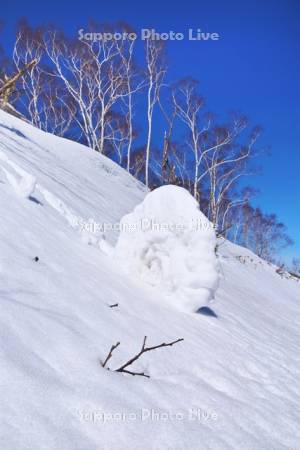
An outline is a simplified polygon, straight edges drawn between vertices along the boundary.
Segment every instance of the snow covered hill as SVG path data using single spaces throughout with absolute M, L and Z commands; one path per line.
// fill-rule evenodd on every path
M 110 254 L 118 236 L 118 221 L 145 197 L 145 188 L 110 160 L 78 144 L 46 134 L 0 111 L 0 302 L 1 363 L 0 370 L 1 400 L 0 449 L 5 450 L 111 450 L 144 449 L 148 450 L 219 449 L 300 449 L 300 284 L 294 280 L 281 278 L 274 268 L 243 248 L 224 242 L 220 246 L 221 283 L 212 309 L 217 317 L 177 310 L 161 292 L 129 276 Z M 145 335 L 149 346 L 184 338 L 182 342 L 144 354 L 134 365 L 135 370 L 148 372 L 150 379 L 118 373 L 113 371 L 140 350 Z M 120 341 L 109 362 L 107 370 L 101 366 L 111 346 Z

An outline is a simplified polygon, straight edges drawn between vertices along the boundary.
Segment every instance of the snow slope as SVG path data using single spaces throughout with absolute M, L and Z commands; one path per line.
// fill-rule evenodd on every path
M 115 224 L 145 197 L 145 188 L 112 162 L 78 144 L 46 134 L 0 111 L 0 319 L 1 347 L 0 384 L 1 405 L 0 450 L 45 450 L 210 449 L 300 449 L 300 326 L 300 283 L 280 277 L 273 267 L 243 248 L 224 242 L 220 247 L 221 279 L 213 309 L 217 317 L 179 311 L 158 291 L 129 276 L 110 255 L 110 245 L 116 242 L 118 231 L 106 231 L 107 243 L 102 240 L 102 229 L 97 224 Z M 146 334 L 150 346 L 183 337 L 184 342 L 145 354 L 135 364 L 134 369 L 146 371 L 152 378 L 135 377 L 103 369 L 100 363 L 106 356 L 112 344 L 121 341 L 108 365 L 113 370 L 139 351 Z M 32 180 L 31 188 L 24 182 Z M 116 302 L 118 307 L 110 308 Z

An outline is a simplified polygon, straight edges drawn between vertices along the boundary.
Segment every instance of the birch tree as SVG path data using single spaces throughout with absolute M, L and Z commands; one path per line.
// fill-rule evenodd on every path
M 101 153 L 105 151 L 105 145 L 111 133 L 107 126 L 109 119 L 109 114 L 120 100 L 128 94 L 124 74 L 124 65 L 120 56 L 120 52 L 115 40 L 81 41 L 71 41 L 53 31 L 47 34 L 45 41 L 46 52 L 55 69 L 55 76 L 59 78 L 77 106 L 77 114 L 74 119 L 88 146 Z
M 205 138 L 207 132 L 210 126 L 210 118 L 202 116 L 204 100 L 197 92 L 198 83 L 196 81 L 189 79 L 185 79 L 177 84 L 172 93 L 172 99 L 178 116 L 188 129 L 188 139 L 186 142 L 188 150 L 191 151 L 193 158 L 193 173 L 192 177 L 193 181 L 193 191 L 192 193 L 196 199 L 200 202 L 199 184 L 200 180 L 200 168 L 204 154 L 204 150 L 202 146 L 202 138 Z
M 237 141 L 247 126 L 247 122 L 245 117 L 234 118 L 233 124 L 223 127 L 215 127 L 212 131 L 213 138 L 209 147 L 211 150 L 205 153 L 204 160 L 205 164 L 203 175 L 208 175 L 209 191 L 209 218 L 216 227 L 219 225 L 222 231 L 224 229 L 227 215 L 231 208 L 239 206 L 250 197 L 237 198 L 232 193 L 242 177 L 253 175 L 256 171 L 251 167 L 250 162 L 257 154 L 254 146 L 260 133 L 260 129 L 256 126 L 250 134 L 249 138 L 246 138 L 246 144 L 241 144 Z
M 163 43 L 160 41 L 156 41 L 149 38 L 145 42 L 146 64 L 146 75 L 145 75 L 147 82 L 147 138 L 145 152 L 145 183 L 148 188 L 149 184 L 149 169 L 150 159 L 151 143 L 153 127 L 153 114 L 155 106 L 159 100 L 161 90 L 166 72 L 166 67 L 163 54 Z
M 44 75 L 40 66 L 40 62 L 44 52 L 43 43 L 43 30 L 41 29 L 32 30 L 25 21 L 20 21 L 13 52 L 13 61 L 17 70 L 20 71 L 22 67 L 27 66 L 33 59 L 35 62 L 22 78 L 20 82 L 23 93 L 21 100 L 22 104 L 21 107 L 26 108 L 29 119 L 33 125 L 41 129 L 43 128 L 42 123 L 42 116 L 44 112 L 44 103 L 42 98 L 45 88 L 44 79 Z
M 45 60 L 46 60 L 44 41 L 45 29 L 38 27 L 37 29 L 31 28 L 24 20 L 20 21 L 13 52 L 13 59 L 15 67 L 19 72 L 24 66 L 29 68 L 20 81 L 20 90 L 22 94 L 17 103 L 18 109 L 24 111 L 27 117 L 34 126 L 57 135 L 62 136 L 67 134 L 72 125 L 76 110 L 73 100 L 65 89 L 60 80 L 56 78 L 53 72 Z M 35 64 L 29 67 L 30 61 L 35 61 Z
M 124 106 L 124 113 L 127 124 L 128 136 L 127 143 L 126 166 L 127 171 L 130 172 L 131 166 L 131 160 L 132 148 L 135 135 L 133 120 L 134 118 L 134 95 L 142 90 L 145 85 L 145 80 L 142 79 L 133 59 L 134 53 L 135 40 L 126 39 L 121 42 L 122 43 L 117 42 L 118 49 L 123 66 L 123 71 L 124 81 L 126 88 L 126 94 L 121 98 Z M 126 24 L 125 30 L 128 34 L 133 32 Z

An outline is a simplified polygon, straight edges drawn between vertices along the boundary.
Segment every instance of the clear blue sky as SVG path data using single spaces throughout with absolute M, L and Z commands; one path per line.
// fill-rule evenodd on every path
M 4 36 L 6 46 L 10 46 L 16 21 L 22 16 L 27 18 L 31 24 L 54 22 L 76 36 L 78 28 L 84 28 L 89 18 L 102 22 L 126 21 L 136 29 L 152 27 L 161 32 L 175 31 L 187 33 L 188 28 L 220 33 L 220 40 L 213 42 L 192 42 L 188 40 L 168 42 L 168 53 L 171 79 L 189 75 L 201 81 L 201 91 L 206 97 L 210 110 L 222 114 L 233 109 L 239 109 L 255 123 L 263 126 L 264 132 L 261 144 L 271 145 L 272 156 L 263 160 L 263 175 L 251 181 L 262 192 L 257 201 L 266 212 L 275 212 L 286 225 L 295 245 L 285 252 L 285 257 L 300 256 L 300 149 L 299 145 L 300 127 L 300 49 L 299 41 L 300 0 L 254 0 L 250 1 L 188 0 L 176 3 L 170 0 L 145 2 L 122 1 L 118 0 L 106 1 L 64 1 L 38 2 L 27 0 L 23 2 L 5 2 L 1 6 L 1 18 L 7 27 Z

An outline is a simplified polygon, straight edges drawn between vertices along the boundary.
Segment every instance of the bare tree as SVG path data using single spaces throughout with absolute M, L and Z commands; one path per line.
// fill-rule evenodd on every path
M 33 59 L 20 69 L 13 75 L 9 77 L 10 76 L 4 76 L 4 78 L 0 87 L 0 98 L 3 106 L 4 106 L 9 103 L 9 100 L 12 94 L 17 90 L 16 85 L 19 79 L 22 79 L 27 72 L 33 69 L 33 68 L 37 63 L 38 62 L 34 59 Z
M 25 20 L 20 21 L 13 53 L 13 59 L 15 66 L 18 70 L 29 64 L 32 59 L 37 62 L 27 70 L 20 82 L 20 88 L 21 94 L 16 105 L 19 110 L 25 111 L 27 117 L 33 125 L 46 131 L 62 136 L 66 135 L 71 127 L 76 111 L 74 102 L 58 78 L 56 78 L 52 70 L 45 62 L 46 56 L 45 52 L 44 37 L 46 32 L 44 28 L 40 27 L 36 28 L 31 28 Z
M 207 174 L 209 182 L 209 217 L 216 227 L 220 225 L 222 231 L 225 227 L 225 224 L 228 213 L 231 208 L 236 207 L 249 200 L 248 192 L 242 191 L 243 196 L 232 195 L 240 178 L 256 173 L 249 165 L 250 160 L 258 154 L 254 150 L 254 145 L 261 131 L 257 126 L 253 129 L 248 140 L 247 144 L 240 144 L 236 141 L 246 127 L 247 123 L 246 118 L 242 117 L 234 120 L 232 126 L 220 127 L 215 127 L 212 131 L 212 140 L 209 145 L 211 151 L 205 153 L 204 160 L 206 170 L 204 169 L 200 179 Z
M 124 82 L 126 86 L 126 94 L 121 98 L 125 108 L 125 116 L 127 124 L 128 136 L 127 143 L 126 168 L 128 172 L 130 172 L 132 147 L 135 136 L 133 121 L 134 115 L 134 95 L 142 90 L 145 85 L 145 80 L 141 79 L 139 71 L 133 59 L 135 40 L 128 39 L 120 43 L 117 40 L 116 44 L 118 48 L 123 67 Z M 127 24 L 123 28 L 128 33 L 134 32 Z
M 244 216 L 241 221 L 240 232 L 237 238 L 238 243 L 249 248 L 256 254 L 267 261 L 276 262 L 276 256 L 280 251 L 282 249 L 292 244 L 292 241 L 288 235 L 284 223 L 279 222 L 275 214 L 264 214 L 260 208 L 254 208 L 248 203 L 247 203 L 241 207 L 239 213 Z
M 161 90 L 166 72 L 166 67 L 163 52 L 164 49 L 162 41 L 157 41 L 147 38 L 145 44 L 146 62 L 147 68 L 146 72 L 147 86 L 147 139 L 145 153 L 146 151 L 145 160 L 145 183 L 148 188 L 149 185 L 149 168 L 153 121 L 153 114 L 155 106 L 159 100 Z
M 30 62 L 34 60 L 35 64 L 31 66 L 24 77 L 22 77 L 21 84 L 23 95 L 21 99 L 22 105 L 26 110 L 30 120 L 37 128 L 42 128 L 42 119 L 44 104 L 42 100 L 42 96 L 45 90 L 44 77 L 40 64 L 44 51 L 43 42 L 43 35 L 44 31 L 42 28 L 32 29 L 29 27 L 26 21 L 22 20 L 19 24 L 19 29 L 17 33 L 16 39 L 13 52 L 13 60 L 16 68 L 19 72 L 23 66 L 27 66 Z
M 178 116 L 188 129 L 187 149 L 191 151 L 193 158 L 189 158 L 192 176 L 193 194 L 200 204 L 206 201 L 204 193 L 207 192 L 208 197 L 207 208 L 207 214 L 215 226 L 221 222 L 219 215 L 222 210 L 225 218 L 230 208 L 239 203 L 235 200 L 229 202 L 230 194 L 240 178 L 250 173 L 247 163 L 254 153 L 253 148 L 259 134 L 259 128 L 254 128 L 246 145 L 239 144 L 238 139 L 247 126 L 247 120 L 242 116 L 234 116 L 230 124 L 223 126 L 213 126 L 213 116 L 204 112 L 204 101 L 197 91 L 198 83 L 190 79 L 186 79 L 177 84 L 173 90 L 173 101 Z M 223 209 L 225 204 L 227 209 Z
M 141 147 L 135 148 L 131 155 L 131 172 L 135 178 L 140 179 L 142 179 L 145 172 L 145 148 L 146 147 L 142 146 Z
M 78 114 L 75 120 L 88 145 L 103 154 L 105 145 L 111 134 L 111 127 L 107 127 L 110 120 L 110 114 L 115 106 L 123 97 L 128 95 L 125 73 L 124 56 L 120 57 L 120 48 L 117 44 L 115 39 L 91 41 L 72 41 L 54 31 L 50 31 L 45 38 L 45 46 L 47 54 L 55 68 L 55 74 L 63 83 L 65 88 L 76 104 Z
M 130 133 L 132 133 L 132 130 L 129 131 L 129 126 L 128 122 L 127 117 L 117 112 L 110 111 L 106 118 L 107 123 L 106 126 L 107 130 L 106 137 L 107 143 L 105 151 L 105 154 L 109 156 L 113 159 L 117 161 L 120 166 L 124 166 L 125 153 L 128 148 L 128 142 L 130 138 Z M 125 154 L 128 156 L 128 153 Z
M 127 107 L 127 113 L 126 115 L 128 130 L 127 159 L 126 167 L 128 172 L 130 171 L 132 143 L 133 143 L 133 88 L 132 86 L 134 77 L 133 68 L 133 56 L 134 40 L 129 41 L 128 49 L 128 53 L 129 54 L 125 55 L 123 50 L 124 46 L 120 46 L 120 52 L 121 58 L 125 68 L 124 73 L 126 86 L 128 95 L 123 97 L 123 101 L 124 101 Z
M 198 95 L 197 90 L 198 83 L 196 81 L 189 79 L 185 79 L 178 83 L 173 90 L 172 97 L 176 112 L 178 116 L 187 127 L 189 134 L 187 144 L 188 148 L 192 153 L 194 161 L 193 164 L 193 195 L 200 203 L 199 186 L 199 178 L 200 168 L 204 155 L 204 151 L 201 144 L 201 140 L 205 135 L 210 126 L 210 117 L 202 117 L 202 109 L 204 105 L 204 99 Z

